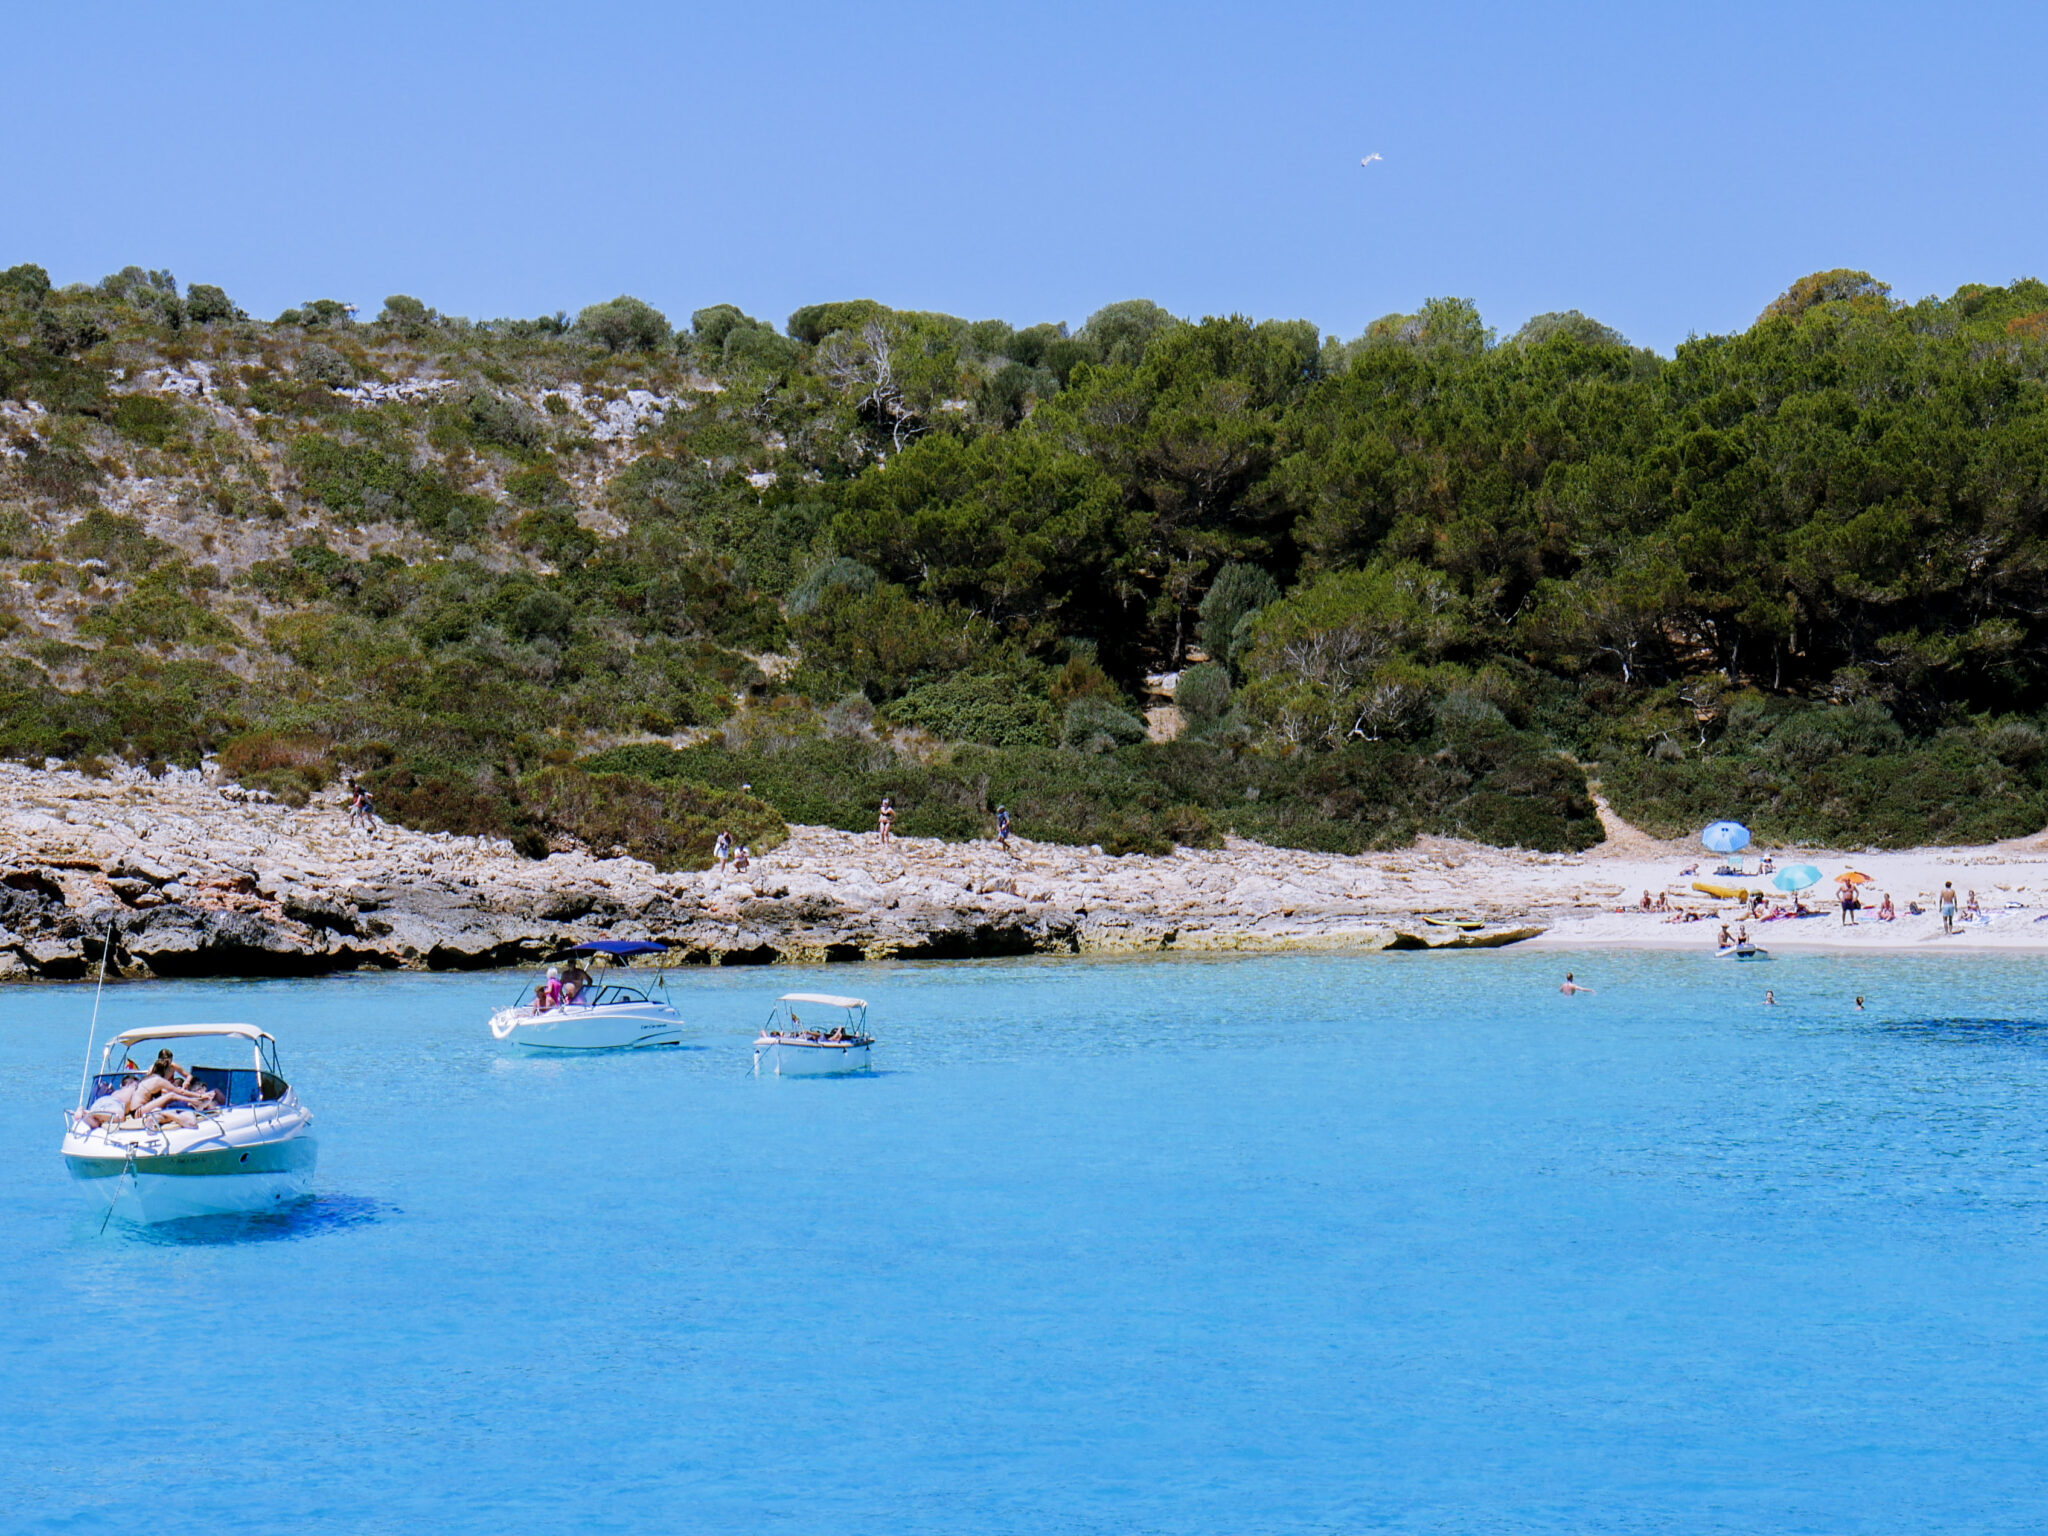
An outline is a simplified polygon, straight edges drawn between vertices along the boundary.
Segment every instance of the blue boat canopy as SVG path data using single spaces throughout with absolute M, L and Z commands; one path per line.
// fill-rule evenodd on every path
M 602 954 L 617 957 L 657 953 L 664 953 L 668 946 L 660 942 L 642 941 L 598 940 L 577 945 L 565 950 L 566 954 Z

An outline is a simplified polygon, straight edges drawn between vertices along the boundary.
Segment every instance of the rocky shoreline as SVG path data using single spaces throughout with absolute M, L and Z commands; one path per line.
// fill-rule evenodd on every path
M 193 769 L 92 778 L 70 771 L 0 763 L 0 980 L 77 979 L 97 968 L 109 927 L 115 934 L 109 972 L 133 977 L 307 975 L 365 968 L 463 970 L 528 963 L 583 938 L 659 938 L 690 963 L 730 965 L 1059 953 L 1486 947 L 1537 936 L 1561 912 L 1532 911 L 1526 901 L 1473 904 L 1449 877 L 1467 850 L 1449 842 L 1354 858 L 1301 853 L 1233 840 L 1224 850 L 1118 857 L 1061 845 L 893 841 L 804 826 L 747 872 L 661 874 L 642 861 L 571 852 L 528 861 L 504 842 L 380 827 L 371 834 L 350 829 L 337 794 L 294 810 Z

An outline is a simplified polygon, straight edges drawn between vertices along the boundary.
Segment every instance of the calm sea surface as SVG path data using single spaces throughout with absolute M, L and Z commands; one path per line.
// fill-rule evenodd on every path
M 56 1155 L 92 1002 L 87 988 L 0 989 L 0 1529 L 29 1532 L 125 1527 L 339 1532 L 1240 1533 L 1283 1532 L 2037 1532 L 2048 1525 L 2048 961 L 1970 956 L 1783 959 L 1752 967 L 1686 955 L 1506 953 L 683 971 L 673 990 L 697 1034 L 690 1049 L 564 1061 L 515 1056 L 483 1028 L 514 975 L 110 987 L 101 1026 L 239 1018 L 271 1028 L 322 1138 L 318 1197 L 284 1216 L 100 1230 Z M 754 1080 L 748 1042 L 779 990 L 816 985 L 870 997 L 882 1071 L 856 1080 Z M 1599 994 L 1565 1000 L 1554 989 L 1568 967 Z

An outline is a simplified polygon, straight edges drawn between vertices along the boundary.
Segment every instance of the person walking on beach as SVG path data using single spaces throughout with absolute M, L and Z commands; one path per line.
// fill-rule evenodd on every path
M 878 812 L 878 835 L 880 843 L 887 844 L 892 840 L 892 832 L 895 815 L 892 797 L 886 796 L 882 799 Z
M 998 805 L 996 816 L 996 828 L 998 845 L 1006 852 L 1010 852 L 1009 841 L 1011 834 L 1011 822 L 1009 814 L 1004 806 Z
M 1952 935 L 1955 931 L 1955 921 L 1957 910 L 1957 898 L 1951 882 L 1945 881 L 1939 896 L 1938 906 L 1945 934 Z
M 1583 993 L 1591 995 L 1594 989 L 1576 983 L 1573 973 L 1568 973 L 1560 989 L 1561 993 L 1568 996 Z

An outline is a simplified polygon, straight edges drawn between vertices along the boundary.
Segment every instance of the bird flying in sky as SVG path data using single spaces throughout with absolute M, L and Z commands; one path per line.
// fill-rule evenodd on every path
M 1363 167 L 1382 160 L 1382 154 L 1375 152 L 1361 159 L 1361 166 Z

